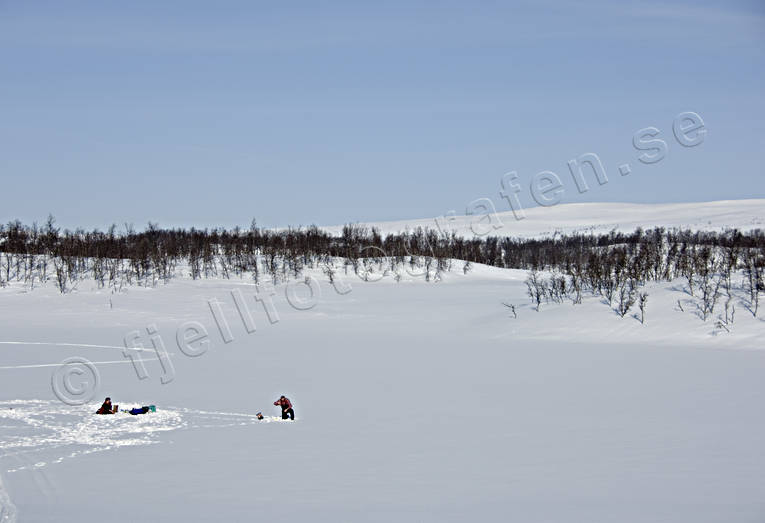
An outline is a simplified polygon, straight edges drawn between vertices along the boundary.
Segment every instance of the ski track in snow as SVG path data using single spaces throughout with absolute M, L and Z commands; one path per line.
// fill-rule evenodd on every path
M 60 342 L 38 342 L 16 341 L 0 341 L 0 345 L 24 345 L 47 346 L 51 346 L 71 348 L 103 349 L 113 349 L 124 350 L 127 349 L 123 346 L 100 345 L 88 344 L 64 343 Z M 150 349 L 138 347 L 130 347 L 129 350 L 137 352 L 154 352 Z
M 125 347 L 106 345 L 80 344 L 57 342 L 36 342 L 14 341 L 0 341 L 0 345 L 37 346 L 52 346 L 69 348 L 102 349 L 118 349 L 124 351 Z M 61 366 L 62 362 L 53 362 L 55 363 L 28 364 L 4 366 L 0 366 L 0 370 L 9 370 L 34 368 L 57 367 Z M 132 364 L 132 360 L 125 359 L 121 360 L 91 361 L 94 365 L 121 364 Z M 128 350 L 136 352 L 157 352 L 149 349 L 138 347 L 130 347 Z M 143 359 L 143 361 L 158 361 L 158 358 Z M 175 357 L 174 353 L 168 353 L 167 357 Z
M 57 363 L 34 364 L 30 364 L 7 366 L 0 366 L 0 370 L 9 370 L 33 368 L 58 367 L 62 366 L 62 362 L 55 362 Z M 88 361 L 95 365 L 118 364 L 131 364 L 133 361 L 122 359 L 124 360 L 95 361 Z M 141 361 L 158 361 L 157 357 L 149 359 L 144 359 Z

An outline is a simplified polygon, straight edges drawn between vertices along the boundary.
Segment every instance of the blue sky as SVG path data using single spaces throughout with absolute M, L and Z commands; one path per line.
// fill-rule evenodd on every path
M 502 174 L 517 170 L 522 186 L 521 203 L 534 206 L 528 187 L 534 174 L 548 169 L 559 175 L 565 187 L 564 201 L 678 202 L 765 197 L 765 8 L 761 2 L 380 2 L 29 2 L 0 0 L 0 167 L 3 220 L 42 221 L 52 212 L 62 226 L 91 228 L 131 222 L 140 228 L 150 220 L 164 226 L 247 226 L 253 217 L 263 226 L 323 224 L 436 216 L 454 210 L 461 214 L 474 198 L 490 197 L 500 212 L 510 208 L 499 196 Z M 568 171 L 567 161 L 588 151 L 600 155 L 610 182 L 579 195 Z M 667 157 L 653 165 L 641 165 L 631 137 L 639 128 L 656 126 L 669 147 Z M 702 145 L 683 148 L 672 137 L 672 120 L 683 111 L 696 111 L 704 120 L 708 132 Z M 625 162 L 633 166 L 631 175 L 621 178 L 616 168 Z

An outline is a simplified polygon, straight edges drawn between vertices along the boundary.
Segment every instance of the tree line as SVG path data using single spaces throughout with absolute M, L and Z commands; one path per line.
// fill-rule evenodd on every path
M 331 281 L 350 272 L 366 280 L 389 274 L 398 279 L 404 272 L 435 282 L 457 262 L 465 273 L 476 263 L 531 271 L 527 283 L 529 295 L 538 310 L 542 303 L 564 301 L 581 302 L 583 293 L 601 295 L 623 315 L 637 302 L 643 311 L 646 299 L 639 290 L 647 282 L 684 278 L 691 295 L 702 298 L 704 319 L 713 313 L 723 295 L 730 295 L 734 275 L 741 271 L 754 315 L 757 311 L 765 273 L 765 233 L 761 230 L 696 231 L 658 228 L 625 233 L 614 231 L 607 234 L 574 234 L 530 239 L 492 236 L 465 238 L 456 234 L 421 228 L 385 236 L 377 229 L 349 223 L 335 236 L 315 226 L 274 230 L 259 228 L 254 220 L 248 229 L 164 229 L 150 222 L 144 231 L 112 225 L 107 231 L 61 230 L 51 215 L 42 226 L 24 224 L 16 220 L 0 226 L 0 287 L 12 282 L 23 282 L 30 287 L 52 280 L 62 293 L 72 290 L 84 279 L 93 279 L 100 288 L 109 288 L 116 292 L 129 285 L 155 286 L 184 273 L 192 279 L 246 277 L 257 283 L 267 279 L 274 284 L 301 276 L 305 268 L 320 268 Z

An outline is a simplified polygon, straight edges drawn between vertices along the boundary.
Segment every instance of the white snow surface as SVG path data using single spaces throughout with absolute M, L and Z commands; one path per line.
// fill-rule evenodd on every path
M 73 294 L 60 295 L 51 284 L 29 291 L 15 284 L 0 290 L 0 522 L 248 521 L 557 522 L 667 522 L 720 523 L 765 521 L 765 344 L 765 320 L 750 313 L 739 273 L 735 279 L 735 319 L 728 331 L 716 325 L 721 306 L 707 322 L 699 316 L 697 301 L 680 281 L 651 284 L 645 325 L 632 313 L 622 319 L 600 297 L 585 297 L 583 304 L 547 304 L 535 312 L 526 295 L 525 272 L 476 265 L 465 275 L 456 261 L 438 283 L 405 272 L 398 283 L 390 274 L 369 283 L 343 274 L 351 292 L 339 295 L 318 268 L 307 271 L 319 281 L 320 295 L 314 306 L 303 311 L 290 305 L 286 285 L 277 285 L 270 317 L 247 279 L 192 281 L 181 276 L 155 288 L 132 287 L 115 295 L 84 281 Z M 70 357 L 88 358 L 98 370 L 100 384 L 87 404 L 71 406 L 56 399 L 51 384 L 61 362 Z M 199 322 L 210 334 L 206 353 L 187 357 L 177 345 L 177 334 L 186 322 Z M 155 404 L 158 412 L 139 416 L 92 414 L 106 395 L 122 408 Z M 121 347 L 138 330 L 148 377 L 140 379 Z M 294 402 L 296 422 L 282 421 L 273 402 L 283 393 Z M 171 355 L 172 372 L 160 366 L 147 327 Z M 257 329 L 246 328 L 231 293 L 239 290 Z M 219 300 L 225 322 L 214 320 L 208 301 Z M 306 304 L 306 286 L 288 286 Z M 517 319 L 502 302 L 517 305 Z M 681 218 L 670 218 L 663 226 L 680 225 Z M 72 376 L 74 390 L 88 385 Z
M 469 215 L 445 214 L 438 217 L 397 221 L 360 223 L 360 225 L 378 228 L 384 235 L 412 230 L 418 227 L 440 230 L 447 232 L 455 231 L 459 236 L 468 237 L 485 234 L 526 238 L 552 236 L 556 234 L 607 234 L 613 230 L 621 232 L 632 232 L 638 228 L 649 229 L 657 227 L 715 231 L 737 228 L 742 231 L 765 228 L 765 199 L 749 199 L 692 203 L 649 204 L 643 203 L 575 203 L 525 209 L 520 213 L 514 213 L 503 199 L 494 202 L 493 213 L 491 207 L 476 209 Z M 340 234 L 343 226 L 333 226 L 323 228 L 335 234 Z

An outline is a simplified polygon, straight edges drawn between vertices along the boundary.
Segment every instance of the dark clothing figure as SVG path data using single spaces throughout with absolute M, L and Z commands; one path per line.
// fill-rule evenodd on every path
M 274 406 L 280 406 L 282 410 L 282 419 L 287 419 L 294 420 L 294 411 L 291 403 L 289 399 L 282 395 L 278 400 L 274 402 Z
M 129 411 L 128 410 L 129 414 L 134 415 L 145 414 L 149 412 L 151 410 L 148 406 L 144 406 L 139 408 L 134 408 Z
M 98 409 L 97 414 L 114 414 L 116 409 L 113 408 L 110 398 L 106 398 L 104 402 L 100 408 Z
M 275 407 L 276 406 L 280 406 L 283 410 L 288 409 L 292 409 L 292 405 L 289 399 L 284 396 L 281 396 L 278 400 L 274 402 Z

